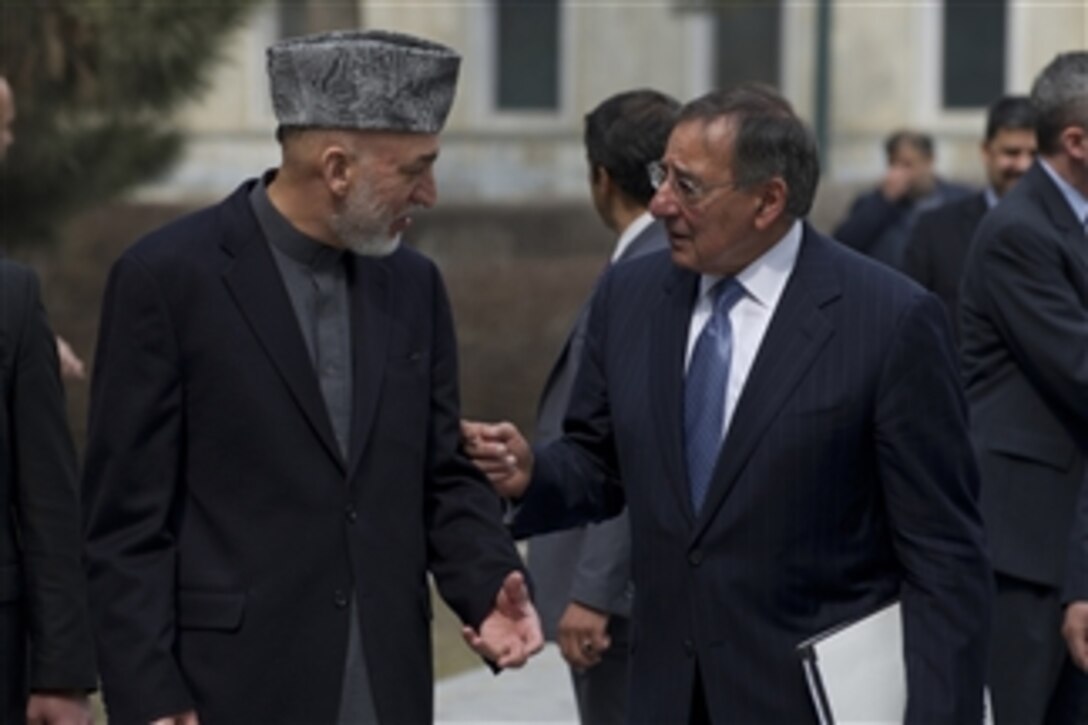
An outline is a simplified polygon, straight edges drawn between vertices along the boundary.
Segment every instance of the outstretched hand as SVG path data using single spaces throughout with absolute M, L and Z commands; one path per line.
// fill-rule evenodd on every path
M 476 465 L 487 477 L 497 492 L 505 498 L 520 498 L 530 483 L 534 459 L 531 448 L 525 438 L 513 424 L 506 422 L 492 424 L 462 419 L 461 432 L 465 450 Z
M 517 570 L 507 576 L 497 595 L 494 609 L 482 622 L 478 631 L 466 625 L 462 631 L 465 641 L 476 653 L 493 662 L 500 668 L 517 668 L 523 666 L 528 659 L 542 648 L 544 642 L 539 618 L 530 598 L 523 574 Z

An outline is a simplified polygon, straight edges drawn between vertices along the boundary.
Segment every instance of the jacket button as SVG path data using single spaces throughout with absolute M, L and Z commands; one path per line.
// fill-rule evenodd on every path
M 334 593 L 334 605 L 339 609 L 346 608 L 349 602 L 347 594 L 341 590 L 336 590 Z
M 345 518 L 348 523 L 356 523 L 358 516 L 357 511 L 353 505 L 349 504 L 345 509 Z
M 688 559 L 689 563 L 693 566 L 698 566 L 702 563 L 703 559 L 703 552 L 699 549 L 695 549 L 688 553 Z

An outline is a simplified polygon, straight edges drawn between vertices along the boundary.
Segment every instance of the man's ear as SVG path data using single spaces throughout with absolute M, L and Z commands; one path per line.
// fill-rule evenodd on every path
M 762 231 L 768 229 L 780 219 L 785 212 L 788 196 L 788 188 L 785 181 L 781 177 L 776 177 L 762 185 L 762 189 L 758 197 L 758 203 L 755 217 L 753 223 L 758 230 Z
M 351 164 L 355 156 L 339 143 L 333 143 L 326 147 L 321 154 L 320 159 L 321 172 L 326 185 L 335 196 L 340 197 L 346 196 L 350 187 L 351 171 Z
M 1070 125 L 1062 130 L 1059 136 L 1059 142 L 1063 151 L 1069 156 L 1077 161 L 1084 162 L 1088 157 L 1088 130 L 1078 125 Z

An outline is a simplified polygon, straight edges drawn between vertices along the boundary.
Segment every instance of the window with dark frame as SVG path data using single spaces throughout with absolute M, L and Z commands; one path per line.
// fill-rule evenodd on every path
M 496 107 L 503 111 L 553 111 L 559 108 L 560 84 L 560 0 L 495 0 L 496 24 Z
M 949 109 L 962 109 L 986 107 L 1005 92 L 1006 82 L 1005 72 L 1007 36 L 1007 0 L 945 0 L 943 8 L 943 49 L 942 106 Z

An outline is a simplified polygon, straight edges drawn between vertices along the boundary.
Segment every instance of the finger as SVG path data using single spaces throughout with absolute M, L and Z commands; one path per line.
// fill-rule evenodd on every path
M 486 641 L 480 636 L 478 632 L 470 627 L 466 626 L 462 628 L 462 636 L 468 647 L 478 654 L 488 659 L 495 660 L 495 654 L 488 645 Z
M 485 475 L 499 477 L 504 480 L 510 477 L 514 472 L 508 464 L 504 462 L 486 459 L 472 461 Z
M 521 607 L 529 601 L 529 597 L 527 588 L 523 574 L 519 571 L 513 571 L 508 574 L 504 581 L 502 589 L 510 604 L 517 607 Z

